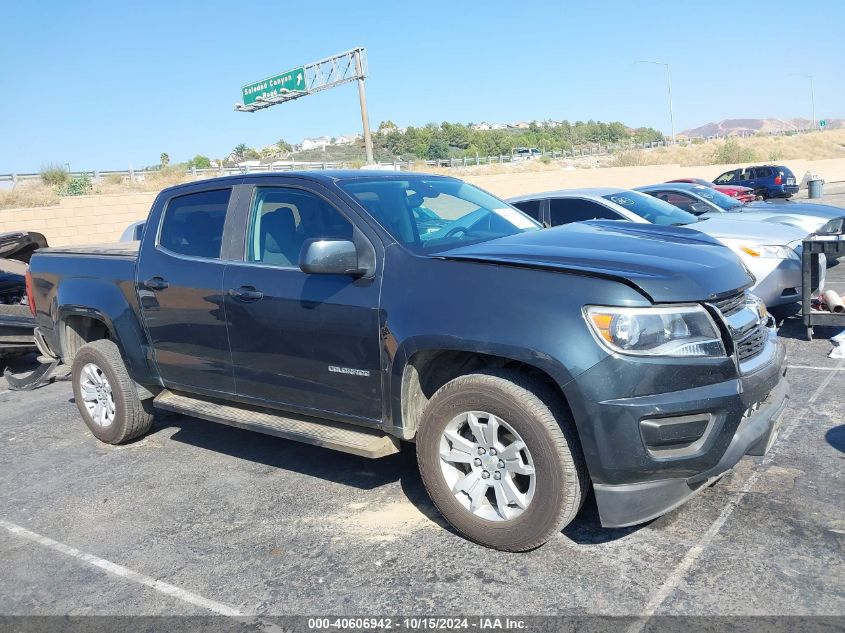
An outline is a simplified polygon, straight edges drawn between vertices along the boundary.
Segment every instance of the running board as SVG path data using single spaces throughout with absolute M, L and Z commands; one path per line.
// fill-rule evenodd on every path
M 195 396 L 182 395 L 165 389 L 154 400 L 154 407 L 206 420 L 353 454 L 369 458 L 378 458 L 399 452 L 399 440 L 377 430 L 303 416 L 290 417 L 294 414 L 277 412 L 267 409 L 256 409 L 222 403 Z

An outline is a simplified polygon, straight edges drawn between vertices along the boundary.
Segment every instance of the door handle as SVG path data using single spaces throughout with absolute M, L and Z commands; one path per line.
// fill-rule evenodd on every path
M 229 296 L 244 302 L 250 302 L 257 301 L 263 298 L 263 292 L 257 290 L 251 286 L 241 286 L 243 287 L 229 289 L 228 292 Z
M 161 277 L 156 276 L 144 282 L 143 281 L 143 286 L 147 289 L 155 291 L 163 290 L 168 288 L 169 284 L 166 280 Z

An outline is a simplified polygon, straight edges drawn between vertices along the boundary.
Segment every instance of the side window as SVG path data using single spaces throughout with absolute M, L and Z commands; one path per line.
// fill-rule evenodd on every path
M 731 172 L 727 172 L 718 177 L 715 182 L 717 184 L 727 184 L 735 182 L 738 171 L 732 171 Z
M 512 205 L 514 206 L 534 219 L 540 221 L 541 209 L 541 200 L 529 200 L 515 203 Z
M 353 225 L 332 206 L 316 194 L 300 189 L 275 187 L 257 189 L 253 204 L 248 235 L 247 261 L 264 263 L 287 267 L 297 267 L 302 246 L 306 240 L 314 238 L 331 238 L 352 239 Z
M 550 219 L 552 227 L 568 223 L 598 219 L 619 220 L 619 215 L 597 203 L 582 199 L 571 198 L 567 199 L 550 199 Z
M 755 173 L 754 178 L 766 178 L 771 176 L 771 169 L 767 167 L 759 167 L 754 170 Z
M 657 191 L 655 192 L 650 192 L 653 196 L 687 212 L 693 213 L 692 205 L 698 202 L 694 197 L 680 192 Z
M 176 254 L 214 259 L 220 258 L 224 224 L 231 188 L 187 194 L 172 198 L 167 205 L 162 224 L 158 245 Z

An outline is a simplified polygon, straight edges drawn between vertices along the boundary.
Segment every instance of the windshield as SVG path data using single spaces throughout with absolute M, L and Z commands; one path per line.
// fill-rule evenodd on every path
M 701 186 L 697 186 L 693 189 L 695 194 L 711 202 L 726 211 L 735 210 L 743 205 L 735 199 L 709 187 Z
M 417 253 L 433 253 L 464 245 L 486 241 L 527 231 L 539 230 L 542 226 L 530 217 L 480 189 L 458 180 L 421 176 L 365 178 L 340 181 L 338 185 L 357 200 L 396 240 Z
M 679 226 L 696 223 L 699 219 L 692 214 L 682 210 L 665 201 L 657 199 L 652 196 L 633 191 L 626 191 L 603 196 L 603 198 L 617 204 L 654 224 L 669 226 Z

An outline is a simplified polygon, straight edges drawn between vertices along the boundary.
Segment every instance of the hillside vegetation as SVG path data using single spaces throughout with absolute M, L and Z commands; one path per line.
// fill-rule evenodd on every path
M 432 169 L 421 163 L 415 164 L 415 169 L 456 175 L 537 172 L 553 171 L 562 169 L 662 165 L 700 166 L 743 163 L 788 161 L 792 159 L 819 160 L 845 157 L 845 128 L 791 136 L 736 138 L 633 151 L 624 151 L 616 155 L 588 157 L 556 161 L 538 160 L 450 169 L 446 168 Z M 0 190 L 0 208 L 25 208 L 57 204 L 62 195 L 123 193 L 160 190 L 168 186 L 191 180 L 191 176 L 185 170 L 185 164 L 162 167 L 136 173 L 142 180 L 132 181 L 117 175 L 106 176 L 96 183 L 84 176 L 71 179 L 65 174 L 56 173 L 56 167 L 45 168 L 42 181 L 25 181 L 12 190 Z M 351 167 L 361 166 L 360 149 L 353 145 L 343 148 L 344 159 L 349 156 Z M 337 160 L 339 156 L 335 154 L 328 158 L 318 150 L 312 150 L 296 160 L 327 161 Z M 444 128 L 440 125 L 438 134 L 430 127 L 425 133 L 434 141 Z M 529 129 L 525 134 L 538 134 Z

